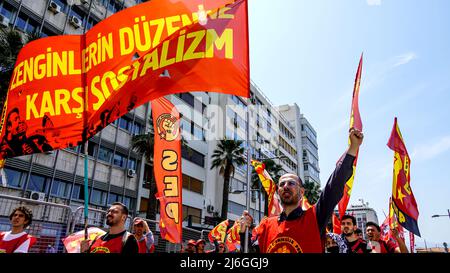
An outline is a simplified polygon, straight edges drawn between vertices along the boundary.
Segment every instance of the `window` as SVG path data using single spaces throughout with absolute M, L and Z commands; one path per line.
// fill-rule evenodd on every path
M 14 187 L 21 188 L 23 184 L 22 181 L 22 172 L 6 168 L 5 167 L 6 179 L 7 177 L 7 182 L 10 187 Z M 23 176 L 26 177 L 26 175 Z
M 304 164 L 304 170 L 307 171 L 308 169 L 308 165 L 306 164 Z
M 13 7 L 8 4 L 4 2 L 2 7 L 0 7 L 0 14 L 1 14 L 10 19 L 10 23 L 12 23 L 13 16 Z
M 108 199 L 108 205 L 112 205 L 110 204 L 117 202 L 122 202 L 122 196 L 114 193 L 110 193 Z
M 47 184 L 46 181 L 47 181 L 46 177 L 38 175 L 34 175 L 34 174 L 30 176 L 30 179 L 28 185 L 28 190 L 32 191 L 45 192 L 46 192 L 47 188 Z
M 175 95 L 185 102 L 193 108 L 198 111 L 200 111 L 203 113 L 206 107 L 206 105 L 195 99 L 195 98 L 192 94 L 188 93 L 179 93 Z M 198 109 L 198 106 L 195 104 L 198 104 L 201 103 L 201 109 Z
M 89 142 L 88 145 L 88 155 L 92 157 L 95 157 L 97 152 L 98 145 L 92 142 Z
M 129 118 L 125 117 L 120 117 L 118 123 L 119 123 L 119 127 L 128 131 L 131 131 L 132 127 L 132 122 Z
M 204 155 L 191 148 L 190 148 L 189 152 L 186 148 L 182 147 L 182 157 L 202 167 L 204 167 Z
M 201 209 L 199 209 L 183 205 L 182 210 L 183 208 L 183 212 L 184 221 L 188 221 L 189 217 L 193 223 L 201 224 L 201 217 L 202 213 Z M 241 212 L 242 214 L 242 211 Z
M 204 128 L 197 127 L 199 126 L 194 125 L 193 121 L 192 123 L 192 127 L 193 131 L 192 133 L 194 136 L 196 140 L 201 140 L 205 141 L 206 140 L 205 137 L 205 133 L 203 129 Z
M 65 198 L 69 198 L 70 194 L 71 186 L 71 184 L 64 182 L 60 180 L 55 179 L 52 184 L 51 189 L 51 195 L 53 196 Z
M 132 206 L 131 208 L 132 202 L 130 201 L 132 201 L 130 197 L 126 197 L 126 195 L 123 199 L 123 204 L 130 210 L 132 210 Z
M 106 199 L 106 192 L 95 189 L 93 189 L 92 192 L 91 198 L 90 202 L 93 204 L 101 205 L 105 205 Z
M 136 164 L 136 159 L 132 158 L 131 157 L 128 161 L 128 169 L 131 169 L 136 170 L 137 162 Z
M 182 178 L 183 182 L 183 188 L 201 194 L 203 194 L 203 183 L 202 181 L 184 174 L 183 174 Z
M 228 212 L 237 215 L 242 215 L 242 213 L 246 208 L 245 206 L 232 201 L 229 201 L 228 204 Z
M 81 185 L 78 184 L 74 185 L 72 193 L 72 198 L 78 200 L 84 200 L 84 185 Z M 90 191 L 90 189 L 88 192 L 89 195 Z
M 145 164 L 144 174 L 143 183 L 144 188 L 150 189 L 150 184 L 153 180 L 153 169 L 149 164 Z
M 99 150 L 98 159 L 106 162 L 111 163 L 111 160 L 113 152 L 112 150 L 101 146 Z
M 123 155 L 119 153 L 116 153 L 114 156 L 113 165 L 120 167 L 122 167 L 122 169 L 125 165 L 126 156 Z

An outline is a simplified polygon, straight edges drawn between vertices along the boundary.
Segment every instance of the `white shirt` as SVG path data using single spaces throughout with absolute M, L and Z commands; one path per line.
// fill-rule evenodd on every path
M 27 233 L 23 231 L 23 232 L 15 234 L 12 234 L 11 231 L 7 231 L 9 232 L 5 232 L 4 235 L 3 240 L 6 241 L 10 241 L 18 238 L 26 234 L 28 234 Z M 14 252 L 15 253 L 28 253 L 29 248 L 30 244 L 30 238 L 28 238 L 25 242 L 20 245 Z

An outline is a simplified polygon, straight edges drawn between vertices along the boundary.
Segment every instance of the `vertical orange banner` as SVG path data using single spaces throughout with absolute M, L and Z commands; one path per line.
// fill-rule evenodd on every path
M 154 141 L 154 171 L 156 183 L 158 191 L 157 198 L 160 203 L 160 228 L 162 238 L 174 243 L 182 243 L 182 181 L 181 158 L 181 137 L 179 123 L 180 114 L 172 103 L 163 97 L 151 101 L 153 124 L 155 132 Z

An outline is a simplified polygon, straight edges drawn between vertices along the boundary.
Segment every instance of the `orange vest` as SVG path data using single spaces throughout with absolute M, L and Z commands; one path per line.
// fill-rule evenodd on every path
M 116 238 L 106 241 L 102 240 L 102 236 L 97 238 L 90 248 L 90 253 L 121 253 L 122 251 L 123 240 L 123 236 L 120 236 Z
M 278 216 L 267 218 L 263 220 L 258 228 L 258 240 L 260 251 L 263 253 L 323 253 L 322 243 L 316 217 L 316 212 L 315 205 L 302 213 L 302 215 L 298 218 L 293 220 L 278 222 Z

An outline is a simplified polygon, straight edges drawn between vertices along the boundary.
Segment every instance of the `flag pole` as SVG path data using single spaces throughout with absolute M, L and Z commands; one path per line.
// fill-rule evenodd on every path
M 250 150 L 250 145 L 249 128 L 250 130 L 249 121 L 249 106 L 247 105 L 246 117 L 247 121 L 246 131 L 247 147 L 246 146 L 247 152 L 247 178 L 246 199 L 246 209 L 249 214 L 250 207 L 249 209 L 250 189 L 251 174 L 250 163 L 251 159 Z M 244 253 L 248 253 L 248 241 L 249 243 L 248 227 L 246 227 L 245 232 L 245 236 Z

